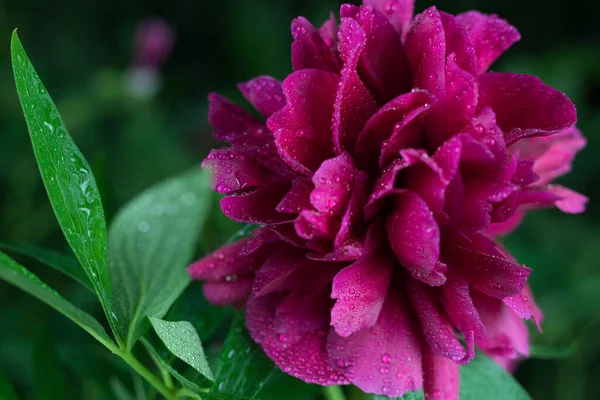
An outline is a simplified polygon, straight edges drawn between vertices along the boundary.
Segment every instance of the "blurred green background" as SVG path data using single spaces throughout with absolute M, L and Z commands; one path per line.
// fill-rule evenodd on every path
M 66 252 L 67 246 L 56 223 L 38 173 L 14 85 L 10 64 L 9 43 L 11 31 L 16 27 L 33 62 L 61 112 L 70 132 L 92 165 L 100 187 L 109 220 L 119 206 L 147 186 L 201 161 L 215 143 L 206 120 L 208 91 L 218 91 L 239 100 L 234 84 L 265 73 L 282 79 L 290 70 L 290 19 L 302 14 L 318 25 L 342 3 L 334 0 L 277 0 L 161 1 L 0 0 L 0 239 L 6 242 L 39 244 Z M 529 73 L 566 92 L 578 107 L 579 126 L 590 142 L 574 163 L 574 172 L 560 181 L 592 198 L 585 215 L 566 216 L 554 210 L 540 211 L 528 216 L 523 226 L 505 242 L 518 259 L 534 269 L 530 281 L 546 317 L 543 335 L 531 335 L 537 354 L 558 359 L 535 358 L 522 363 L 515 374 L 534 399 L 600 399 L 600 206 L 600 157 L 600 44 L 599 3 L 586 0 L 559 1 L 439 0 L 437 8 L 453 13 L 474 9 L 502 15 L 518 28 L 523 38 L 494 66 L 495 70 Z M 65 385 L 71 399 L 116 399 L 115 386 L 132 387 L 131 375 L 75 326 L 39 302 L 0 281 L 0 368 L 26 398 L 33 398 L 35 380 L 44 375 L 32 362 L 38 345 L 56 352 L 68 377 Z M 141 98 L 132 94 L 128 72 L 134 55 L 134 36 L 139 23 L 149 17 L 162 17 L 177 30 L 174 50 L 159 72 L 162 85 L 154 96 Z M 45 267 L 28 261 L 31 270 L 74 302 L 93 313 L 100 313 L 91 295 Z M 266 389 L 265 398 L 272 398 L 279 384 L 288 386 L 294 382 L 277 376 Z M 213 246 L 226 234 L 211 227 L 207 233 Z M 207 338 L 209 347 L 223 339 L 223 331 Z M 434 3 L 417 0 L 418 12 Z M 44 342 L 44 334 L 51 337 L 53 345 Z M 194 307 L 206 307 L 200 299 Z

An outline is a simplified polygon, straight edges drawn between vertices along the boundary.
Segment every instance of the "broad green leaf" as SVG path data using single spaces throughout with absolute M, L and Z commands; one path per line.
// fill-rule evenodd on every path
M 215 382 L 214 391 L 221 393 L 233 394 L 251 398 L 255 396 L 275 369 L 273 362 L 265 355 L 261 347 L 251 339 L 245 326 L 244 313 L 239 313 L 234 320 L 229 334 L 226 339 L 215 368 Z
M 205 299 L 201 284 L 197 282 L 189 285 L 181 296 L 178 298 L 169 311 L 166 319 L 171 320 L 187 320 L 192 324 L 198 333 L 203 342 L 214 334 L 214 333 L 231 313 L 231 309 L 226 307 L 220 307 L 212 305 Z
M 49 333 L 45 328 L 37 331 L 33 341 L 32 360 L 34 378 L 35 396 L 35 400 L 62 400 L 67 398 L 67 380 L 66 375 L 56 353 L 54 346 Z
M 199 336 L 193 326 L 188 321 L 180 321 L 176 322 L 166 321 L 156 318 L 150 318 L 151 323 L 156 333 L 171 353 L 192 367 L 208 380 L 215 381 L 207 361 Z
M 152 358 L 155 363 L 165 372 L 169 374 L 177 380 L 182 386 L 192 390 L 198 393 L 201 389 L 198 385 L 182 375 L 169 364 L 158 352 L 149 341 L 144 338 L 140 338 L 142 343 Z
M 148 328 L 148 317 L 162 318 L 190 281 L 186 268 L 193 257 L 195 248 L 209 204 L 207 197 L 209 193 L 208 173 L 198 168 L 149 188 L 124 207 L 116 216 L 110 230 L 108 247 L 110 276 L 113 289 L 113 297 L 112 302 L 118 323 L 117 330 L 127 348 L 131 348 L 135 342 Z
M 38 246 L 26 244 L 18 244 L 0 243 L 0 249 L 6 250 L 24 255 L 59 271 L 75 280 L 93 292 L 94 292 L 93 287 L 77 260 L 73 258 L 54 251 L 55 250 L 46 249 Z
M 81 327 L 102 343 L 109 346 L 113 344 L 111 340 L 103 328 L 95 318 L 76 307 L 65 299 L 59 294 L 37 278 L 35 275 L 0 251 L 0 278 L 12 284 L 49 305 L 70 319 Z
M 25 117 L 38 166 L 51 203 L 60 226 L 68 242 L 91 282 L 107 314 L 110 314 L 110 285 L 106 262 L 106 224 L 100 195 L 89 165 L 69 134 L 56 107 L 32 65 L 15 31 L 12 36 L 11 46 L 12 64 L 17 90 Z
M 490 400 L 531 400 L 530 396 L 526 392 L 515 379 L 495 362 L 483 354 L 479 353 L 469 364 L 460 367 L 460 400 L 479 400 L 483 399 Z
M 12 385 L 6 376 L 0 370 L 0 399 L 7 400 L 19 400 L 18 396 Z
M 374 395 L 373 400 L 424 400 L 424 395 L 422 391 L 423 390 L 420 391 L 407 393 L 400 397 L 390 398 L 386 396 L 375 396 Z

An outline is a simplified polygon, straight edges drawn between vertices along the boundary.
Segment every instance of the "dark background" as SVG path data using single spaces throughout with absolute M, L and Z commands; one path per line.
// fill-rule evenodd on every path
M 0 0 L 0 241 L 36 243 L 66 252 L 66 245 L 51 210 L 36 167 L 11 73 L 9 44 L 11 31 L 18 26 L 22 42 L 58 107 L 70 131 L 94 169 L 109 219 L 123 202 L 149 185 L 201 161 L 214 144 L 206 121 L 207 93 L 214 90 L 238 100 L 234 84 L 264 74 L 282 78 L 290 71 L 290 19 L 302 14 L 318 25 L 342 2 L 329 0 L 258 0 L 84 1 Z M 474 9 L 503 16 L 519 29 L 523 38 L 494 66 L 495 70 L 529 73 L 566 92 L 578 107 L 579 126 L 590 142 L 576 160 L 573 173 L 560 181 L 592 198 L 586 214 L 568 217 L 555 210 L 534 212 L 505 243 L 520 261 L 533 268 L 531 283 L 546 317 L 543 335 L 531 335 L 537 355 L 560 359 L 533 359 L 522 363 L 515 374 L 534 399 L 600 399 L 600 206 L 600 156 L 600 32 L 598 3 L 587 0 L 558 1 L 439 0 L 437 8 L 453 13 Z M 89 346 L 90 341 L 78 329 L 44 305 L 0 281 L 0 367 L 27 398 L 33 393 L 32 344 L 41 332 L 50 335 L 68 376 L 69 392 L 73 399 L 115 398 L 103 385 L 113 385 L 110 355 L 98 346 Z M 132 60 L 134 33 L 139 22 L 151 16 L 163 17 L 178 31 L 175 49 L 161 72 L 163 86 L 154 98 L 143 100 L 132 97 L 126 89 L 126 72 Z M 33 271 L 72 301 L 92 312 L 97 313 L 92 297 L 43 266 L 29 263 Z M 417 12 L 433 4 L 418 0 Z

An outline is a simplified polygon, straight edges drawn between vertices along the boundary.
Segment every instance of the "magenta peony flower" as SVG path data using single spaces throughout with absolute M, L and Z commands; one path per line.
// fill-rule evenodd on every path
M 426 395 L 446 399 L 458 398 L 458 366 L 473 358 L 475 345 L 507 368 L 530 351 L 524 319 L 531 319 L 539 326 L 543 318 L 526 284 L 530 269 L 519 264 L 494 241 L 494 236 L 512 227 L 526 210 L 554 205 L 566 212 L 582 212 L 586 198 L 550 182 L 568 171 L 573 157 L 586 143 L 574 127 L 577 112 L 567 96 L 529 75 L 485 72 L 498 56 L 520 37 L 516 29 L 500 18 L 472 11 L 455 17 L 431 8 L 412 19 L 413 3 L 409 0 L 365 0 L 362 6 L 342 5 L 339 27 L 333 17 L 317 30 L 304 17 L 293 20 L 292 73 L 282 82 L 263 76 L 238 86 L 266 123 L 217 95 L 211 95 L 209 116 L 217 138 L 229 142 L 231 147 L 212 151 L 202 165 L 213 170 L 215 190 L 226 195 L 221 203 L 224 214 L 236 221 L 259 225 L 252 237 L 224 247 L 189 267 L 192 278 L 205 281 L 205 296 L 214 304 L 246 307 L 249 333 L 282 370 L 305 381 L 324 385 L 352 383 L 368 393 L 397 396 L 423 387 Z

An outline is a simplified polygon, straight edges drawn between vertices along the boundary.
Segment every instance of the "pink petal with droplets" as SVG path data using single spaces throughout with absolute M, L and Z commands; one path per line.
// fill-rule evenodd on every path
M 367 121 L 377 110 L 378 106 L 370 91 L 365 86 L 359 77 L 357 69 L 358 62 L 365 47 L 366 39 L 366 34 L 359 24 L 355 20 L 348 18 L 343 18 L 338 33 L 339 49 L 341 57 L 344 61 L 339 88 L 336 97 L 333 116 L 333 142 L 337 154 L 344 152 L 353 152 L 356 144 L 356 139 Z
M 485 295 L 473 290 L 472 297 L 475 305 L 488 333 L 488 340 L 476 340 L 476 345 L 489 355 L 504 357 L 511 359 L 517 358 L 519 355 L 524 356 L 529 356 L 529 351 L 528 332 L 527 327 L 523 320 L 516 315 L 513 311 L 500 300 Z
M 334 242 L 334 249 L 341 249 L 348 245 L 349 242 L 357 241 L 363 230 L 362 225 L 363 210 L 366 205 L 369 187 L 369 182 L 368 175 L 363 171 L 359 171 L 355 177 L 354 184 L 349 202 L 342 220 L 340 228 Z
M 490 106 L 496 114 L 497 122 L 505 133 L 505 142 L 509 145 L 520 139 L 533 136 L 543 136 L 558 132 L 570 127 L 576 122 L 576 111 L 573 104 L 564 93 L 544 84 L 539 78 L 530 75 L 509 73 L 486 73 L 478 77 L 479 91 L 479 108 Z
M 470 123 L 475 113 L 477 104 L 477 85 L 476 78 L 470 73 L 462 69 L 457 65 L 456 58 L 456 54 L 452 53 L 447 57 L 446 72 L 447 110 L 447 130 L 450 134 L 458 132 Z
M 448 316 L 457 329 L 462 332 L 465 338 L 470 359 L 474 358 L 474 342 L 475 338 L 482 339 L 487 339 L 487 333 L 484 325 L 479 316 L 471 298 L 468 282 L 458 273 L 452 268 L 448 268 L 446 275 L 447 281 L 442 287 L 441 301 Z
M 446 60 L 451 54 L 455 54 L 454 60 L 458 68 L 464 71 L 468 74 L 474 76 L 476 75 L 476 57 L 475 50 L 468 33 L 462 24 L 453 15 L 440 11 L 440 17 L 444 30 L 445 47 L 446 53 L 445 52 Z M 448 86 L 448 81 L 445 85 Z
M 292 66 L 295 71 L 306 69 L 318 69 L 333 72 L 338 72 L 340 68 L 337 60 L 329 45 L 324 40 L 320 32 L 307 20 L 303 17 L 299 17 L 293 20 L 291 27 L 292 33 L 294 40 L 292 44 Z
M 465 187 L 463 205 L 461 227 L 471 230 L 480 230 L 488 228 L 492 221 L 492 215 L 495 206 L 508 199 L 512 194 L 517 193 L 519 187 L 511 183 L 497 182 L 487 179 L 481 179 L 469 182 Z
M 401 396 L 408 392 L 418 390 L 422 385 L 420 339 L 413 323 L 407 302 L 396 290 L 390 290 L 387 295 L 376 324 L 370 328 L 361 330 L 347 337 L 340 336 L 331 328 L 327 342 L 327 351 L 329 355 L 330 364 L 353 384 L 368 393 L 391 396 Z
M 260 112 L 263 116 L 267 118 L 280 109 L 285 105 L 285 98 L 284 96 L 281 82 L 269 76 L 261 76 L 244 83 L 239 84 L 238 88 L 246 99 L 250 102 L 254 108 Z
M 440 249 L 440 230 L 427 205 L 418 195 L 408 191 L 404 191 L 395 195 L 393 208 L 386 224 L 386 229 L 390 244 L 398 261 L 409 271 L 414 278 L 435 286 L 443 285 L 445 277 L 435 268 L 439 261 Z
M 339 228 L 340 224 L 340 220 L 332 217 L 326 214 L 311 210 L 303 210 L 295 221 L 295 230 L 301 238 L 309 240 L 314 239 L 334 239 Z
M 474 233 L 467 236 L 459 232 L 448 233 L 442 252 L 448 260 L 474 288 L 490 296 L 500 299 L 513 296 L 521 292 L 531 271 L 526 267 L 507 260 L 498 250 L 494 243 L 480 234 Z
M 229 218 L 237 222 L 256 224 L 266 224 L 282 222 L 290 219 L 289 217 L 276 211 L 276 207 L 289 188 L 285 186 L 277 185 L 271 187 L 259 188 L 251 191 L 228 196 L 222 199 L 220 203 L 223 213 Z
M 544 317 L 542 312 L 535 302 L 529 285 L 526 285 L 520 293 L 514 296 L 503 299 L 504 304 L 511 308 L 514 313 L 519 317 L 523 319 L 532 319 L 541 333 L 541 325 Z
M 337 33 L 338 27 L 336 19 L 333 13 L 330 13 L 330 17 L 325 22 L 319 29 L 319 33 L 326 45 L 336 54 L 337 48 Z
M 363 4 L 371 6 L 384 14 L 388 19 L 403 40 L 408 32 L 413 15 L 414 7 L 414 0 L 363 0 Z
M 214 305 L 221 306 L 227 306 L 242 307 L 246 302 L 251 292 L 252 282 L 252 277 L 239 277 L 234 281 L 228 282 L 206 283 L 203 287 L 204 294 L 207 300 Z
M 193 279 L 213 282 L 228 281 L 232 280 L 232 277 L 228 280 L 225 278 L 235 276 L 251 274 L 256 268 L 258 263 L 264 260 L 253 255 L 251 256 L 241 255 L 242 250 L 250 240 L 244 239 L 229 245 L 224 246 L 217 250 L 209 254 L 188 267 L 188 271 Z
M 231 148 L 220 149 L 212 150 L 202 164 L 202 167 L 213 171 L 213 178 L 211 187 L 220 193 L 225 194 L 264 185 L 275 178 L 271 172 L 256 164 L 253 158 Z
M 375 170 L 379 161 L 383 143 L 394 135 L 399 136 L 394 147 L 394 152 L 388 158 L 398 158 L 399 150 L 405 147 L 418 147 L 421 137 L 413 135 L 406 135 L 404 128 L 410 126 L 411 122 L 418 118 L 430 108 L 431 104 L 435 103 L 435 99 L 427 92 L 420 90 L 413 91 L 399 96 L 382 107 L 375 115 L 371 117 L 358 137 L 356 150 L 354 155 L 362 169 Z M 396 131 L 395 126 L 400 127 Z
M 423 348 L 423 357 L 424 393 L 425 399 L 459 400 L 459 394 L 460 380 L 459 373 L 459 366 L 453 361 L 447 358 L 438 356 L 432 352 L 426 344 Z
M 357 171 L 354 166 L 351 156 L 347 153 L 343 153 L 340 155 L 323 162 L 312 178 L 315 188 L 310 195 L 310 202 L 318 212 L 332 216 L 341 216 L 347 205 L 352 189 Z
M 444 28 L 440 14 L 434 6 L 420 14 L 416 15 L 406 39 L 405 50 L 409 58 L 414 76 L 414 83 L 416 87 L 423 89 L 435 96 L 438 101 L 426 116 L 426 134 L 433 148 L 441 145 L 446 136 L 446 82 L 445 77 L 446 51 L 446 42 Z
M 287 102 L 285 107 L 271 116 L 266 123 L 269 129 L 274 132 L 275 140 L 279 152 L 283 159 L 295 170 L 309 176 L 316 170 L 323 161 L 333 156 L 333 146 L 330 122 L 333 114 L 333 108 L 339 80 L 338 76 L 332 73 L 318 70 L 302 70 L 293 73 L 284 80 L 283 87 Z
M 514 43 L 520 39 L 520 35 L 518 31 L 505 20 L 495 15 L 489 15 L 483 14 L 477 11 L 470 11 L 456 16 L 457 20 L 464 26 L 469 34 L 475 49 L 477 60 L 477 70 L 479 74 L 484 73 L 498 57 Z
M 326 348 L 328 326 L 313 330 L 282 333 L 277 333 L 273 328 L 276 310 L 283 300 L 286 294 L 271 294 L 271 295 L 250 299 L 247 304 L 246 321 L 248 329 L 253 340 L 261 346 L 266 354 L 270 358 L 285 372 L 306 382 L 322 385 L 332 385 L 346 384 L 350 382 L 330 365 Z
M 412 74 L 407 56 L 404 52 L 400 38 L 392 25 L 381 11 L 368 6 L 362 6 L 355 17 L 366 33 L 366 43 L 360 59 L 359 69 L 360 75 L 367 86 L 374 93 L 380 104 L 384 104 L 401 94 L 410 91 L 412 84 Z
M 330 288 L 328 284 L 326 288 L 311 286 L 296 289 L 290 292 L 277 308 L 275 314 L 274 330 L 280 333 L 308 331 L 318 329 L 329 324 L 329 307 L 323 306 L 332 303 L 329 298 Z
M 314 187 L 314 186 L 310 179 L 303 177 L 297 177 L 292 182 L 292 188 L 283 198 L 277 206 L 277 211 L 282 213 L 299 214 L 302 210 L 311 208 L 310 198 L 310 194 Z
M 296 270 L 312 261 L 306 259 L 306 250 L 284 245 L 275 250 L 256 273 L 252 291 L 255 296 L 261 296 L 280 291 L 291 290 L 294 286 L 293 278 Z
M 428 286 L 416 280 L 410 279 L 406 281 L 406 288 L 410 301 L 417 316 L 420 321 L 424 337 L 429 345 L 433 354 L 446 358 L 455 362 L 465 363 L 469 361 L 470 356 L 457 339 L 443 310 L 435 289 Z
M 517 210 L 513 216 L 503 222 L 493 223 L 484 231 L 488 234 L 494 236 L 504 236 L 509 234 L 513 232 L 522 223 L 525 213 L 523 210 Z
M 254 159 L 256 163 L 283 176 L 289 176 L 294 175 L 290 168 L 281 158 L 277 152 L 272 132 L 267 129 L 265 125 L 242 108 L 215 94 L 209 94 L 209 113 L 208 117 L 211 124 L 215 129 L 214 138 L 231 143 L 234 149 Z
M 394 264 L 394 259 L 389 255 L 377 253 L 366 255 L 341 271 L 334 277 L 331 298 L 336 299 L 335 305 L 331 311 L 331 324 L 339 336 L 346 337 L 363 329 L 372 327 L 377 321 L 387 293 Z

